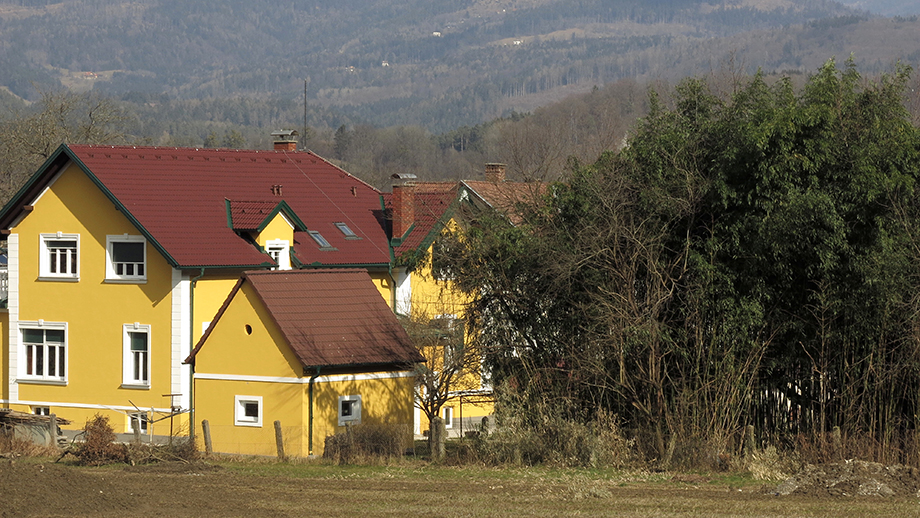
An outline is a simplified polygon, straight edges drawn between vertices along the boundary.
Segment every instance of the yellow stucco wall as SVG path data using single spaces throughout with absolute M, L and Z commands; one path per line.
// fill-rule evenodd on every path
M 375 286 L 390 308 L 393 309 L 394 299 L 394 284 L 390 273 L 386 271 L 368 271 L 369 274 Z
M 293 247 L 294 239 L 294 230 L 292 225 L 283 214 L 279 212 L 262 231 L 254 236 L 256 243 L 264 248 L 269 240 L 284 240 L 288 241 L 289 245 Z
M 456 288 L 451 280 L 436 280 L 432 274 L 431 262 L 430 260 L 411 273 L 411 305 L 413 317 L 421 320 L 430 319 L 440 316 L 453 316 L 463 319 L 464 308 L 469 299 Z M 475 403 L 464 401 L 462 404 L 463 418 L 477 418 L 490 415 L 494 412 L 494 405 L 486 400 Z M 458 391 L 483 390 L 480 376 L 469 374 L 456 382 L 453 390 Z M 439 362 L 443 362 L 444 353 L 442 349 L 437 351 L 422 351 L 430 366 L 437 369 Z M 455 397 L 444 406 L 454 406 L 455 418 L 459 418 L 461 401 Z M 456 228 L 456 222 L 452 220 L 448 223 L 448 228 Z M 426 250 L 430 259 L 433 246 Z M 427 422 L 422 422 L 422 430 L 427 429 Z
M 74 422 L 73 428 L 81 428 L 86 419 L 98 412 L 109 415 L 117 432 L 121 423 L 127 422 L 124 412 L 98 408 L 112 406 L 150 408 L 169 408 L 170 401 L 162 395 L 170 393 L 171 307 L 172 269 L 149 242 L 146 251 L 146 281 L 135 283 L 106 283 L 106 235 L 125 235 L 140 236 L 140 232 L 124 217 L 82 171 L 72 164 L 34 204 L 34 210 L 11 230 L 19 237 L 20 293 L 19 321 L 67 322 L 67 385 L 56 385 L 39 382 L 20 382 L 19 398 L 24 404 L 20 410 L 29 411 L 32 405 L 51 406 L 51 411 Z M 79 281 L 55 280 L 39 280 L 40 233 L 79 234 Z M 151 354 L 150 387 L 146 389 L 122 389 L 123 325 L 135 322 L 151 326 L 150 348 Z

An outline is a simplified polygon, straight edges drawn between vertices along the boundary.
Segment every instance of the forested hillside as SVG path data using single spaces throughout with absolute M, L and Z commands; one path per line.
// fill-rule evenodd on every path
M 765 37 L 786 45 L 763 61 L 746 60 L 753 66 L 794 67 L 806 60 L 796 52 L 799 40 L 810 40 L 808 23 L 830 19 L 829 28 L 868 19 L 868 14 L 826 0 L 713 2 L 698 0 L 408 0 L 367 0 L 267 2 L 263 0 L 146 0 L 130 3 L 117 0 L 0 0 L 0 84 L 23 99 L 38 99 L 36 85 L 47 90 L 63 86 L 77 91 L 92 90 L 142 104 L 199 99 L 254 98 L 287 106 L 273 118 L 299 120 L 304 90 L 311 106 L 307 114 L 309 125 L 334 128 L 344 123 L 366 122 L 377 125 L 416 124 L 438 132 L 495 118 L 514 109 L 528 111 L 537 105 L 624 78 L 677 77 L 709 67 L 731 53 Z M 896 56 L 888 52 L 857 58 L 864 70 L 871 71 L 877 58 L 888 64 Z M 754 40 L 738 35 L 784 28 L 780 34 L 763 33 Z M 235 117 L 236 124 L 252 124 L 243 117 Z M 800 64 L 812 69 L 826 57 L 815 63 Z

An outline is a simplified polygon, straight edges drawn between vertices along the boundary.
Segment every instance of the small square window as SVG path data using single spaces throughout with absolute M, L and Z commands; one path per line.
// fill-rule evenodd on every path
M 262 396 L 235 396 L 235 425 L 239 426 L 262 427 Z
M 41 234 L 40 242 L 39 278 L 46 280 L 77 280 L 79 276 L 79 234 L 66 234 L 59 232 L 54 234 Z
M 147 434 L 149 429 L 149 417 L 147 412 L 135 412 L 129 414 L 129 428 L 128 433 L 133 433 L 136 429 L 142 434 Z
M 339 396 L 338 401 L 338 422 L 339 426 L 352 425 L 361 423 L 362 404 L 360 395 L 351 395 L 349 396 Z
M 146 281 L 147 276 L 146 261 L 146 239 L 142 236 L 118 235 L 110 235 L 105 237 L 107 242 L 106 255 L 106 280 L 110 282 L 133 282 Z
M 34 415 L 38 415 L 49 416 L 50 414 L 50 407 L 44 406 L 33 406 L 32 409 Z

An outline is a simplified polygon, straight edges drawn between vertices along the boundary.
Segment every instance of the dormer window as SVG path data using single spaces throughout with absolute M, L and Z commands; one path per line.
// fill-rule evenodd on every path
M 320 246 L 320 250 L 327 251 L 336 250 L 318 231 L 312 230 L 308 232 L 312 239 Z
M 277 265 L 276 269 L 285 270 L 291 269 L 290 252 L 290 245 L 288 240 L 270 240 L 266 242 L 266 253 L 274 260 Z
M 361 238 L 351 230 L 346 223 L 342 222 L 336 222 L 335 225 L 344 235 L 346 239 L 356 240 Z

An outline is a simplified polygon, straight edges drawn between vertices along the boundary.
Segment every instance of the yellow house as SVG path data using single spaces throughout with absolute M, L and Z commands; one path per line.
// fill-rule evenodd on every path
M 295 270 L 248 272 L 241 277 L 187 361 L 195 366 L 194 392 L 197 417 L 208 421 L 214 452 L 271 455 L 275 453 L 275 420 L 280 422 L 285 454 L 300 456 L 323 454 L 323 438 L 342 431 L 346 425 L 367 424 L 395 427 L 394 433 L 404 433 L 407 447 L 412 443 L 414 364 L 422 360 L 402 326 L 376 290 L 364 270 Z
M 191 367 L 183 363 L 245 270 L 363 268 L 382 300 L 391 301 L 390 251 L 379 191 L 311 153 L 281 148 L 271 151 L 223 150 L 120 146 L 65 146 L 61 146 L 0 212 L 0 230 L 8 252 L 8 292 L 5 309 L 0 315 L 3 337 L 0 359 L 0 406 L 33 413 L 55 413 L 72 421 L 76 428 L 96 413 L 107 414 L 119 433 L 137 426 L 150 435 L 193 432 L 189 425 L 196 422 Z

